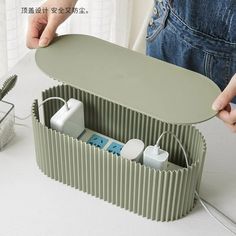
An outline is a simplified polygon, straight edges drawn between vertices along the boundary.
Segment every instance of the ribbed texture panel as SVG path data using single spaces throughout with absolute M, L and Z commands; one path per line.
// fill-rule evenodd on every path
M 179 137 L 186 149 L 190 165 L 192 166 L 175 171 L 157 171 L 143 165 L 125 159 L 117 156 L 73 138 L 50 129 L 49 121 L 51 117 L 63 104 L 59 101 L 54 100 L 46 103 L 44 107 L 45 125 L 40 122 L 37 105 L 37 101 L 34 102 L 32 110 L 36 157 L 39 168 L 48 176 L 63 183 L 71 186 L 150 219 L 160 221 L 167 221 L 179 219 L 191 211 L 194 205 L 194 191 L 199 189 L 206 150 L 206 144 L 204 139 L 200 132 L 192 126 L 171 125 L 157 120 L 144 114 L 137 112 L 93 95 L 87 92 L 76 89 L 66 85 L 63 85 L 46 90 L 43 94 L 43 99 L 53 96 L 58 96 L 67 100 L 72 97 L 80 100 L 84 103 L 85 111 L 85 121 L 86 127 L 120 141 L 125 142 L 132 138 L 138 138 L 144 141 L 145 145 L 153 145 L 163 131 L 171 131 Z M 175 139 L 169 135 L 163 138 L 161 147 L 170 153 L 170 160 L 174 163 L 180 165 L 185 166 L 184 158 L 180 148 Z

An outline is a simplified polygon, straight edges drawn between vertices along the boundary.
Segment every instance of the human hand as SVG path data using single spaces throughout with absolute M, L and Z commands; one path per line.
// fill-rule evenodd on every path
M 27 44 L 26 42 L 27 47 L 32 49 L 33 48 L 44 47 L 48 46 L 55 36 L 57 27 L 62 23 L 71 15 L 71 11 L 67 14 L 66 10 L 62 13 L 60 12 L 54 13 L 50 10 L 53 9 L 66 9 L 73 8 L 78 0 L 47 0 L 41 7 L 41 9 L 47 9 L 47 11 L 42 12 L 33 14 L 29 19 L 29 23 L 27 35 Z
M 221 120 L 225 122 L 225 123 L 232 131 L 236 133 L 236 109 L 232 110 L 230 104 L 229 104 L 236 95 L 236 73 L 231 80 L 228 85 L 225 89 L 217 98 L 214 102 L 212 106 L 212 109 L 216 111 L 219 111 L 218 116 Z

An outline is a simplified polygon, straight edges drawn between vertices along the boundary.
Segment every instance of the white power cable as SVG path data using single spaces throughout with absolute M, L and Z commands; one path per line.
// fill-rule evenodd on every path
M 221 225 L 227 230 L 233 234 L 236 235 L 236 232 L 230 228 L 226 225 L 211 212 L 207 206 L 208 202 L 200 197 L 197 191 L 195 191 L 195 195 L 196 197 L 199 201 L 202 206 L 211 217 L 217 222 Z M 181 148 L 183 152 L 185 160 L 187 167 L 189 167 L 189 163 L 188 161 L 186 152 L 178 137 L 176 135 L 169 131 L 164 131 L 159 137 L 156 143 L 156 146 L 159 147 L 160 141 L 163 136 L 167 134 L 171 134 L 176 140 Z M 216 207 L 211 204 L 208 204 L 212 207 L 224 217 L 228 220 L 236 227 L 235 223 L 231 218 L 227 216 L 222 212 L 216 208 Z
M 37 107 L 39 108 L 45 103 L 50 100 L 55 100 L 56 99 L 61 101 L 64 102 L 65 105 L 67 110 L 69 110 L 69 108 L 68 104 L 63 98 L 57 97 L 50 97 L 46 99 Z M 30 118 L 32 114 L 31 114 L 27 116 L 22 118 L 17 116 L 15 116 L 15 118 L 21 120 L 25 120 L 29 118 L 29 116 Z M 19 125 L 21 125 L 20 123 Z
M 170 134 L 175 138 L 182 150 L 184 154 L 186 165 L 189 166 L 189 165 L 186 152 L 182 144 L 181 143 L 181 142 L 177 136 L 171 132 L 170 131 L 166 131 L 162 133 L 159 137 L 156 143 L 156 146 L 159 147 L 160 141 L 164 135 L 169 134 Z
M 201 199 L 204 203 L 208 205 L 216 211 L 218 212 L 229 221 L 232 223 L 230 224 L 236 225 L 236 222 L 224 213 L 211 203 L 201 197 Z

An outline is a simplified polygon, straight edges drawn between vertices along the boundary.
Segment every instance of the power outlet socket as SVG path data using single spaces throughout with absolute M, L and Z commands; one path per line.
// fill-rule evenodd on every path
M 112 142 L 106 150 L 111 153 L 113 154 L 117 154 L 116 155 L 120 156 L 121 149 L 122 149 L 124 145 L 122 145 L 116 142 Z
M 90 144 L 114 154 L 115 154 L 118 156 L 120 156 L 120 152 L 122 148 L 124 145 L 124 143 L 122 143 L 116 140 L 102 134 L 96 132 L 92 130 L 86 128 L 84 133 L 79 137 L 79 141 L 80 140 L 89 144 Z
M 89 140 L 87 142 L 88 144 L 101 148 L 101 149 L 105 147 L 105 146 L 108 142 L 109 141 L 108 139 L 96 134 L 93 134 Z

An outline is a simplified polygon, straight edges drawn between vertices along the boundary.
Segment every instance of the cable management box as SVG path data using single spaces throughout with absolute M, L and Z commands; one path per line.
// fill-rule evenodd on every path
M 163 131 L 171 131 L 180 139 L 186 150 L 190 166 L 186 167 L 182 151 L 175 139 L 169 135 L 164 137 L 161 141 L 161 147 L 170 153 L 169 161 L 184 167 L 173 171 L 167 170 L 158 171 L 135 162 L 117 156 L 79 140 L 58 132 L 50 128 L 50 118 L 59 110 L 63 103 L 57 100 L 48 101 L 44 106 L 44 122 L 39 119 L 38 100 L 33 101 L 32 115 L 37 164 L 44 174 L 58 181 L 76 188 L 87 193 L 150 219 L 158 221 L 169 221 L 178 219 L 184 216 L 192 210 L 195 203 L 194 192 L 199 190 L 206 150 L 206 143 L 201 133 L 192 125 L 171 124 L 160 120 L 158 116 L 158 108 L 164 117 L 165 101 L 154 107 L 154 113 L 151 112 L 148 96 L 151 96 L 150 103 L 155 104 L 151 99 L 160 99 L 159 94 L 148 94 L 156 82 L 157 89 L 160 82 L 164 86 L 161 79 L 151 79 L 157 77 L 156 66 L 161 70 L 165 70 L 167 81 L 174 73 L 178 78 L 196 77 L 191 83 L 205 82 L 206 86 L 200 86 L 202 94 L 211 94 L 208 100 L 204 96 L 206 103 L 211 103 L 219 91 L 213 84 L 200 75 L 170 65 L 131 51 L 88 36 L 61 36 L 51 46 L 37 50 L 36 61 L 39 67 L 50 76 L 65 83 L 42 92 L 43 99 L 57 96 L 66 99 L 74 98 L 83 102 L 85 115 L 85 127 L 124 143 L 133 138 L 141 139 L 146 145 L 154 145 Z M 129 77 L 131 81 L 136 79 L 142 88 L 142 94 L 137 94 L 132 90 L 133 82 L 129 84 Z M 127 82 L 122 91 L 114 88 L 114 84 L 118 86 L 117 80 L 124 81 L 124 76 Z M 205 120 L 215 115 L 211 110 L 206 115 L 200 113 L 199 121 Z M 103 55 L 103 61 L 92 62 L 93 53 Z M 201 111 L 198 99 L 192 98 L 196 103 L 192 112 Z M 170 97 L 169 101 L 175 102 L 178 97 Z M 144 66 L 140 71 L 139 62 Z M 191 112 L 189 121 L 194 118 Z M 162 110 L 158 105 L 164 103 Z M 108 67 L 104 67 L 102 63 L 106 63 Z M 174 90 L 179 85 L 177 81 Z M 180 89 L 180 96 L 184 92 Z M 203 89 L 210 87 L 209 91 Z M 78 44 L 78 49 L 73 44 Z M 153 72 L 149 71 L 152 66 Z M 186 107 L 188 113 L 190 108 Z M 148 77 L 143 76 L 148 73 Z M 191 94 L 191 90 L 186 92 Z M 95 67 L 90 68 L 91 64 Z
M 49 126 L 51 116 L 64 104 L 59 101 L 50 101 L 44 106 L 45 124 L 40 123 L 37 102 L 36 100 L 33 105 L 33 124 L 35 143 L 37 163 L 42 172 L 54 179 L 121 207 L 148 218 L 155 220 L 167 221 L 178 219 L 191 211 L 194 206 L 194 191 L 199 188 L 206 149 L 206 145 L 202 135 L 197 129 L 192 126 L 171 125 L 157 120 L 148 116 L 96 96 L 89 93 L 66 85 L 63 85 L 46 90 L 43 94 L 43 99 L 54 96 L 58 96 L 67 100 L 72 97 L 80 100 L 84 103 L 85 111 L 85 124 L 88 128 L 111 137 L 122 142 L 126 142 L 130 139 L 134 137 L 141 139 L 147 145 L 155 143 L 161 133 L 166 130 L 173 131 L 181 140 L 186 148 L 189 157 L 190 167 L 174 171 L 158 171 L 115 155 L 53 130 Z M 172 137 L 168 136 L 162 139 L 162 147 L 170 153 L 170 161 L 179 165 L 185 166 L 185 161 L 180 148 L 175 140 Z

